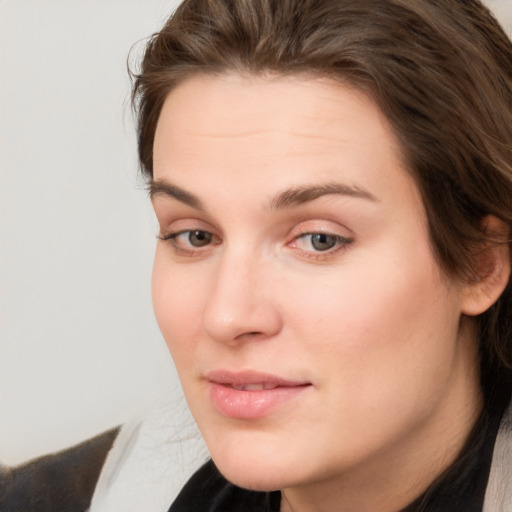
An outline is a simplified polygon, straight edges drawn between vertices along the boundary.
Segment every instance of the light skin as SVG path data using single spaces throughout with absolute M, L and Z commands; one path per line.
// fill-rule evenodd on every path
M 412 501 L 457 457 L 481 409 L 477 345 L 470 316 L 481 313 L 495 301 L 509 276 L 506 255 L 499 253 L 499 278 L 470 283 L 444 275 L 436 263 L 429 241 L 426 217 L 418 190 L 405 165 L 393 131 L 375 104 L 364 94 L 337 83 L 309 77 L 256 77 L 229 74 L 189 78 L 169 94 L 156 127 L 152 200 L 160 228 L 153 273 L 153 298 L 156 316 L 179 373 L 187 400 L 216 465 L 232 483 L 255 490 L 283 490 L 282 511 L 307 512 L 396 512 Z M 302 392 L 258 418 L 227 417 L 212 404 L 208 374 L 219 370 L 233 372 L 262 372 L 305 384 Z

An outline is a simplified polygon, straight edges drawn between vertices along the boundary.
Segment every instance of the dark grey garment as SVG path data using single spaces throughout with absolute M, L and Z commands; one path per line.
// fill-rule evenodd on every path
M 89 507 L 97 480 L 106 457 L 120 429 L 116 428 L 61 452 L 44 456 L 31 461 L 17 467 L 0 469 L 0 512 L 85 512 Z

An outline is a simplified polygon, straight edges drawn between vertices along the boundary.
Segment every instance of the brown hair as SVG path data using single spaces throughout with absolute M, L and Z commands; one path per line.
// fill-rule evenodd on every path
M 139 157 L 143 172 L 151 178 L 154 134 L 162 106 L 168 94 L 178 83 L 195 74 L 212 74 L 234 71 L 242 73 L 309 74 L 337 79 L 363 90 L 373 97 L 394 128 L 410 170 L 420 190 L 426 209 L 433 248 L 440 265 L 447 274 L 471 278 L 474 274 L 474 247 L 488 242 L 492 235 L 485 232 L 482 221 L 487 214 L 495 215 L 512 228 L 512 44 L 490 12 L 477 0 L 185 0 L 163 27 L 147 44 L 140 71 L 135 77 L 133 100 L 138 116 Z M 482 353 L 482 379 L 487 395 L 510 380 L 512 364 L 512 292 L 510 283 L 495 305 L 478 318 Z

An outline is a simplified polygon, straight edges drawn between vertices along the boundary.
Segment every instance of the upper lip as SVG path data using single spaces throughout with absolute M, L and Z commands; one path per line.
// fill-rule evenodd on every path
M 294 387 L 308 385 L 312 383 L 302 380 L 289 379 L 267 373 L 256 371 L 241 371 L 215 370 L 206 374 L 205 377 L 209 382 L 230 386 L 244 386 L 265 384 L 266 385 L 271 385 L 274 387 Z

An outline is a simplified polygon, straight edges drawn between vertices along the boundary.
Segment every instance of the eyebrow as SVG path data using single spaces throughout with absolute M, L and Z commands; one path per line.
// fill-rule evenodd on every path
M 368 200 L 374 202 L 378 202 L 377 198 L 364 188 L 354 185 L 350 185 L 333 182 L 317 185 L 318 184 L 300 186 L 286 190 L 278 194 L 271 200 L 270 205 L 271 209 L 277 210 L 284 209 L 299 205 L 319 198 L 328 195 L 339 195 Z
M 173 198 L 187 205 L 200 210 L 204 209 L 201 200 L 191 193 L 169 182 L 160 180 L 154 180 L 149 183 L 148 190 L 150 199 L 153 201 L 155 197 L 162 195 Z
M 350 185 L 332 182 L 332 183 L 305 185 L 296 187 L 282 191 L 270 200 L 270 210 L 280 210 L 290 208 L 329 195 L 339 195 L 356 198 L 365 199 L 374 202 L 379 202 L 375 196 L 365 189 L 356 185 Z M 200 210 L 204 210 L 203 204 L 199 198 L 193 194 L 169 182 L 161 180 L 155 180 L 150 183 L 148 187 L 149 195 L 151 200 L 160 195 L 162 195 L 173 198 L 187 205 Z

